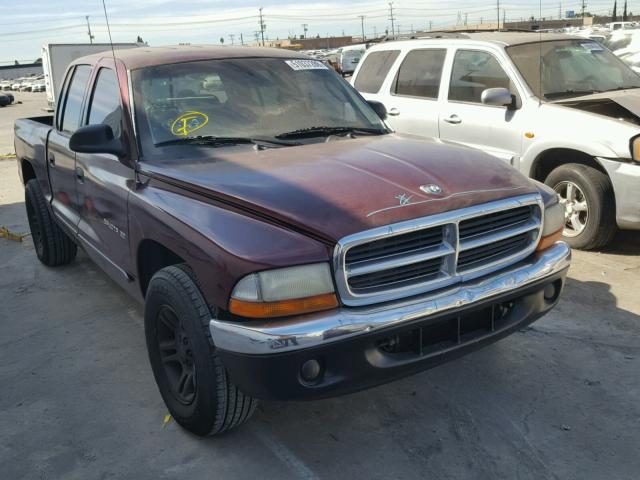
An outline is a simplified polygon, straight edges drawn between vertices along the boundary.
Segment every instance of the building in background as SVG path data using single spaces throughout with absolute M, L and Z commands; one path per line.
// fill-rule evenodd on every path
M 23 77 L 34 76 L 43 74 L 43 69 L 41 61 L 38 61 L 33 63 L 8 65 L 0 65 L 0 79 L 8 80 Z

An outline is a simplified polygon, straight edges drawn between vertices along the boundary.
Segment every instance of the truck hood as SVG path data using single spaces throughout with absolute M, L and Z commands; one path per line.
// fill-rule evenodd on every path
M 635 125 L 640 125 L 640 89 L 630 89 L 589 95 L 553 102 L 550 103 L 584 111 L 617 120 L 622 120 Z
M 301 146 L 260 150 L 244 146 L 205 150 L 206 157 L 180 158 L 161 164 L 142 163 L 141 173 L 209 198 L 304 232 L 329 242 L 335 242 L 346 235 L 375 227 L 495 200 L 538 191 L 532 183 L 515 169 L 495 158 L 473 149 L 453 145 L 435 140 L 391 134 L 330 141 Z

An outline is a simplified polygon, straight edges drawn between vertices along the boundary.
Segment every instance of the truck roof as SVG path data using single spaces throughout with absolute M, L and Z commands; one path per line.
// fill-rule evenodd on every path
M 417 39 L 395 42 L 388 42 L 378 45 L 391 45 L 399 43 L 420 45 L 426 42 L 451 43 L 452 42 L 469 40 L 481 42 L 486 42 L 504 47 L 544 41 L 573 40 L 577 39 L 588 40 L 583 37 L 574 36 L 562 33 L 541 33 L 533 31 L 529 32 L 456 32 L 433 32 Z
M 273 48 L 257 47 L 231 46 L 197 45 L 178 45 L 176 46 L 149 47 L 115 50 L 115 57 L 124 63 L 127 69 L 135 69 L 160 65 L 193 61 L 217 59 L 259 57 L 296 58 L 310 58 L 305 55 L 291 51 Z M 81 57 L 73 61 L 72 64 L 94 64 L 104 58 L 112 58 L 111 50 Z

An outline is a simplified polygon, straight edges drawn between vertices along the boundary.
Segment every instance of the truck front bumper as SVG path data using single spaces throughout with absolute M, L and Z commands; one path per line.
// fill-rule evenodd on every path
M 572 252 L 564 242 L 558 242 L 550 248 L 500 272 L 442 291 L 376 306 L 338 309 L 304 316 L 266 321 L 230 322 L 212 319 L 210 323 L 211 334 L 220 356 L 234 383 L 243 391 L 257 398 L 272 399 L 315 399 L 352 392 L 380 384 L 435 366 L 489 344 L 531 323 L 546 313 L 556 304 L 564 283 Z

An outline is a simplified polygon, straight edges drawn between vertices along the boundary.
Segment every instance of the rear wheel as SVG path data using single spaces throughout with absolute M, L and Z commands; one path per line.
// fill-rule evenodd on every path
M 150 361 L 159 390 L 173 418 L 186 429 L 200 436 L 218 434 L 242 424 L 252 415 L 257 405 L 257 400 L 242 393 L 231 381 L 218 356 L 209 332 L 209 320 L 213 317 L 198 287 L 194 276 L 190 269 L 184 265 L 165 267 L 155 274 L 149 283 L 145 305 L 145 334 Z
M 70 263 L 75 257 L 77 253 L 77 246 L 56 223 L 53 219 L 37 179 L 32 179 L 27 182 L 25 189 L 25 202 L 28 220 L 34 245 L 38 259 L 47 266 L 56 266 Z
M 615 204 L 613 188 L 609 179 L 604 173 L 592 167 L 581 164 L 565 164 L 553 170 L 544 182 L 555 190 L 565 208 L 565 224 L 563 232 L 564 240 L 574 248 L 589 250 L 603 247 L 612 241 L 617 229 L 615 218 Z

